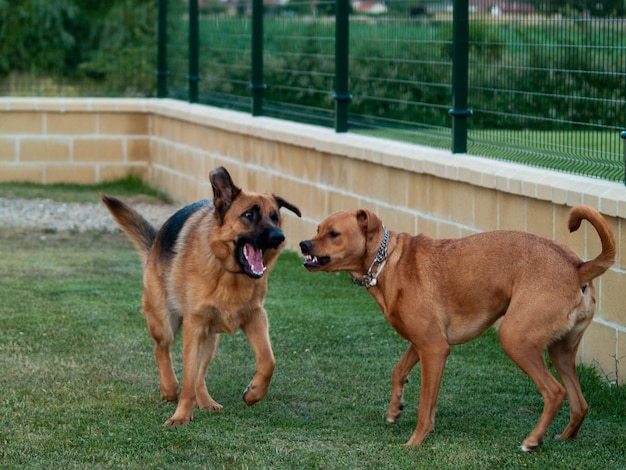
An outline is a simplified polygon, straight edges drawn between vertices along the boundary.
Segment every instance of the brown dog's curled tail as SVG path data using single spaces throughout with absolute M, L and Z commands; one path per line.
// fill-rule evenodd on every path
M 156 230 L 147 220 L 131 207 L 116 198 L 100 194 L 101 199 L 119 225 L 129 238 L 138 251 L 143 261 L 145 261 L 156 237 Z
M 568 227 L 571 233 L 575 231 L 580 227 L 582 219 L 588 220 L 596 230 L 601 241 L 602 249 L 601 253 L 595 258 L 581 264 L 578 269 L 581 281 L 581 284 L 585 284 L 602 274 L 614 264 L 616 256 L 616 246 L 613 234 L 608 224 L 599 212 L 589 206 L 574 206 L 569 214 Z

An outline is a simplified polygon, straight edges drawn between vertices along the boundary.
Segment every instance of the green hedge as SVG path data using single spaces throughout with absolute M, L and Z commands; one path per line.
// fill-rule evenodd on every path
M 105 1 L 83 0 L 0 0 L 0 79 L 11 74 L 23 77 L 50 77 L 59 82 L 72 82 L 83 86 L 86 94 L 109 95 L 151 95 L 155 88 L 154 79 L 156 43 L 156 0 L 119 0 Z

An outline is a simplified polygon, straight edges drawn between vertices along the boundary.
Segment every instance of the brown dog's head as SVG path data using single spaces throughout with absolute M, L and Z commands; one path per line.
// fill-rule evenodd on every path
M 261 278 L 267 265 L 276 258 L 279 249 L 285 238 L 281 229 L 280 208 L 284 207 L 301 217 L 300 210 L 280 197 L 270 194 L 251 193 L 243 191 L 235 185 L 226 169 L 219 167 L 210 172 L 210 179 L 213 189 L 214 197 L 213 201 L 217 226 L 212 232 L 212 244 L 214 252 L 231 271 L 240 271 L 253 278 Z
M 329 272 L 346 271 L 351 273 L 362 274 L 368 267 L 368 253 L 376 253 L 379 241 L 379 235 L 383 225 L 381 220 L 369 210 L 361 209 L 353 212 L 344 211 L 336 212 L 325 219 L 318 225 L 317 234 L 313 239 L 300 242 L 301 251 L 305 258 L 304 267 L 310 271 L 322 271 Z

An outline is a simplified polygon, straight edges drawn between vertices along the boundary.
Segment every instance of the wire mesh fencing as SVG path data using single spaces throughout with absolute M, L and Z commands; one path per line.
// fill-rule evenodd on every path
M 471 30 L 470 88 L 469 95 L 474 113 L 471 121 L 470 142 L 468 148 L 470 152 L 539 166 L 601 177 L 612 180 L 624 180 L 624 142 L 619 138 L 625 122 L 626 98 L 626 24 L 622 18 L 567 18 L 557 14 L 495 15 L 487 13 L 476 19 Z
M 576 2 L 510 3 L 469 2 L 464 17 L 469 26 L 466 63 L 460 64 L 467 75 L 468 130 L 464 147 L 468 153 L 619 181 L 624 180 L 624 141 L 620 137 L 626 118 L 626 36 L 623 6 L 599 11 L 576 10 Z M 403 0 L 388 2 L 351 2 L 349 31 L 339 31 L 338 0 L 272 2 L 265 0 L 263 9 L 262 58 L 263 115 L 332 126 L 337 120 L 336 90 L 339 74 L 338 43 L 348 42 L 349 130 L 443 148 L 451 148 L 453 84 L 460 80 L 455 69 L 455 12 L 450 2 L 417 3 Z M 219 9 L 200 13 L 201 70 L 200 85 L 202 102 L 245 110 L 252 107 L 250 85 L 254 9 L 251 3 L 221 3 Z M 179 12 L 173 22 L 184 31 L 185 15 Z M 169 0 L 169 4 L 187 7 L 187 1 Z

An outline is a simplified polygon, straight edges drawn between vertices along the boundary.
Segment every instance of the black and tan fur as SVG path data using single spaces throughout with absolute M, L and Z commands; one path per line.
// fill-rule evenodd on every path
M 173 401 L 178 398 L 179 384 L 172 365 L 171 350 L 177 331 L 183 326 L 183 381 L 177 408 L 173 416 L 166 421 L 165 425 L 184 425 L 191 421 L 196 403 L 200 409 L 212 411 L 223 408 L 208 393 L 205 378 L 207 369 L 217 350 L 220 333 L 235 333 L 240 327 L 247 336 L 256 359 L 256 373 L 242 396 L 246 404 L 251 405 L 262 399 L 268 391 L 275 366 L 269 335 L 268 320 L 263 304 L 268 288 L 268 275 L 278 256 L 285 237 L 281 229 L 280 207 L 286 208 L 301 217 L 300 210 L 280 197 L 270 194 L 244 192 L 234 184 L 228 172 L 221 167 L 211 171 L 210 178 L 214 195 L 213 201 L 199 201 L 178 211 L 157 231 L 135 210 L 118 199 L 102 195 L 101 199 L 137 249 L 144 263 L 142 311 L 146 319 L 149 332 L 155 343 L 154 351 L 160 375 L 160 391 L 163 399 Z

